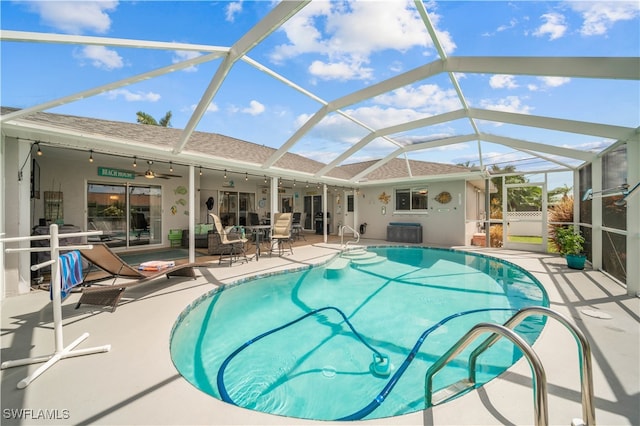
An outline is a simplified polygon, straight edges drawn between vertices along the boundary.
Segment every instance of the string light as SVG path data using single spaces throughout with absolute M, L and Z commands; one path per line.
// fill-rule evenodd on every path
M 42 156 L 43 154 L 40 147 L 39 143 L 36 144 L 38 149 L 37 150 L 37 154 L 38 156 Z
M 264 182 L 266 185 L 267 182 L 267 178 L 265 174 L 264 176 Z
M 92 163 L 93 163 L 94 160 L 92 155 L 93 151 L 91 149 L 90 151 L 89 162 Z
M 171 160 L 169 163 L 169 171 L 172 172 L 174 171 Z
M 227 171 L 225 168 L 224 173 L 224 179 L 228 178 L 227 177 Z
M 245 181 L 248 181 L 248 174 L 249 173 L 245 172 Z
M 199 176 L 202 176 L 203 175 L 202 168 L 200 165 L 199 172 Z
M 137 158 L 135 155 L 133 158 L 133 163 L 132 165 L 134 168 L 137 167 Z

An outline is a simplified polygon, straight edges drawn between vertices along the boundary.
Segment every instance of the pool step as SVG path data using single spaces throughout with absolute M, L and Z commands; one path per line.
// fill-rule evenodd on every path
M 362 258 L 358 258 L 354 259 L 351 261 L 353 265 L 361 266 L 372 265 L 384 262 L 387 258 L 383 256 L 380 256 L 376 254 L 373 255 L 375 256 L 370 256 Z
M 324 276 L 329 279 L 341 277 L 344 274 L 346 269 L 349 265 L 351 261 L 348 259 L 340 257 L 336 257 L 336 258 L 330 261 L 326 266 Z
M 341 253 L 341 257 L 350 259 L 366 257 L 373 255 L 375 254 L 373 253 L 372 253 L 363 248 L 358 248 L 356 249 L 348 250 Z
M 432 405 L 434 406 L 443 403 L 452 398 L 461 394 L 462 393 L 474 388 L 474 384 L 467 379 L 463 379 L 450 385 L 444 388 L 438 390 L 432 394 Z
M 341 254 L 341 258 L 350 259 L 352 264 L 355 266 L 363 266 L 377 264 L 385 261 L 387 257 L 380 256 L 375 253 L 367 251 L 365 248 L 359 248 L 347 251 L 346 251 Z

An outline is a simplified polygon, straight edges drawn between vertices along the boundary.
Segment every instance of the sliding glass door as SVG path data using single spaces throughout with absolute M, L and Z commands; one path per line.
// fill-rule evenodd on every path
M 88 183 L 87 188 L 87 230 L 99 230 L 103 232 L 101 236 L 92 237 L 90 241 L 101 241 L 112 247 L 126 247 L 138 245 L 160 244 L 162 240 L 161 201 L 161 186 L 151 185 Z

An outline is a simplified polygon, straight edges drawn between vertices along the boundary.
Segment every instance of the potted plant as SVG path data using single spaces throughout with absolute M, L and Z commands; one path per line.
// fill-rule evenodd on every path
M 564 256 L 567 260 L 567 264 L 569 268 L 583 270 L 587 256 L 583 252 L 583 245 L 585 241 L 579 230 L 575 230 L 573 226 L 569 226 L 567 227 L 557 227 L 555 230 L 555 240 L 559 250 L 560 254 Z

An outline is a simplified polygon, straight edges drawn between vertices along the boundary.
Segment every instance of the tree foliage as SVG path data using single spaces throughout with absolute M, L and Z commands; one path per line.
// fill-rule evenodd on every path
M 154 125 L 164 127 L 170 127 L 171 125 L 170 120 L 171 122 L 172 112 L 168 111 L 160 120 L 157 120 L 149 114 L 139 110 L 136 114 L 137 116 L 137 122 L 141 124 Z

